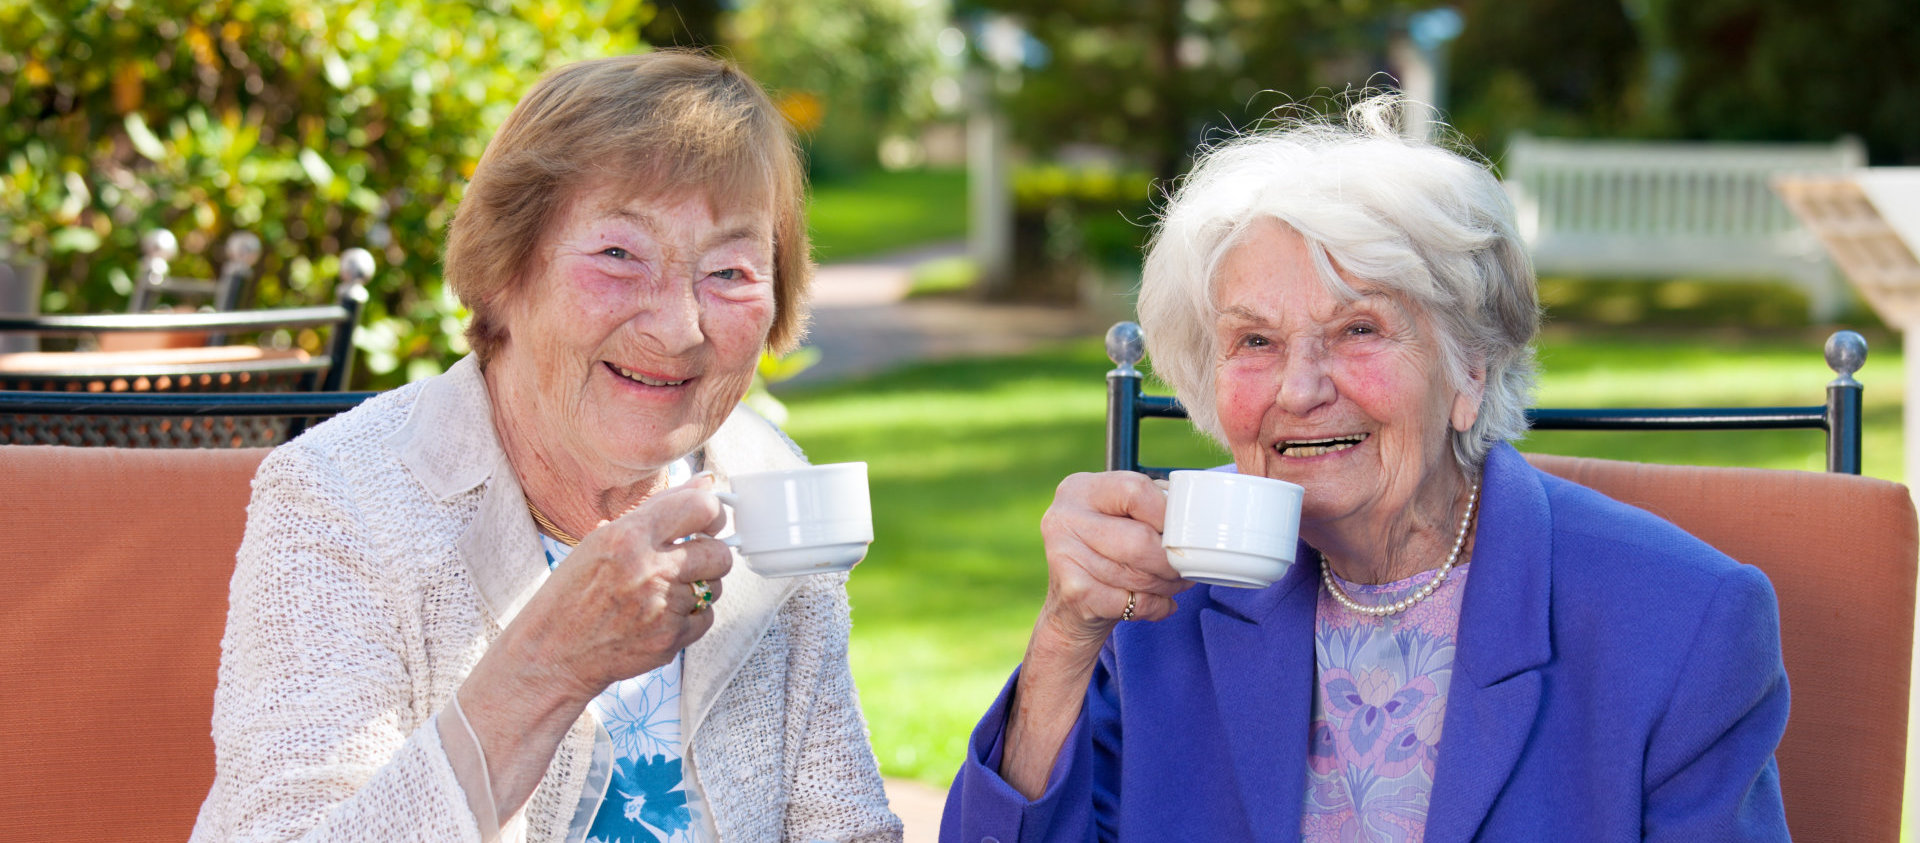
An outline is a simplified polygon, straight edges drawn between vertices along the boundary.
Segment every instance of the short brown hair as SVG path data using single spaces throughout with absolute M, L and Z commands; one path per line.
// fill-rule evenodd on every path
M 798 150 L 785 120 L 763 89 L 734 65 L 691 50 L 664 50 L 574 63 L 548 74 L 522 99 L 489 144 L 473 175 L 450 228 L 443 262 L 447 280 L 472 314 L 466 336 L 483 365 L 508 337 L 498 314 L 509 289 L 525 282 L 547 230 L 591 175 L 628 180 L 649 196 L 690 189 L 705 193 L 720 211 L 764 202 L 774 211 L 774 276 L 776 315 L 766 343 L 773 352 L 790 352 L 804 336 L 807 298 L 813 270 L 804 212 L 805 179 Z

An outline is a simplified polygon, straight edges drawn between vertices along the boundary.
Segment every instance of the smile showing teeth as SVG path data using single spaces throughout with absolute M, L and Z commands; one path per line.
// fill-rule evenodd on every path
M 1280 442 L 1275 445 L 1275 450 L 1285 457 L 1298 458 L 1314 457 L 1346 450 L 1352 448 L 1367 438 L 1367 434 L 1308 440 L 1289 440 Z
M 618 366 L 612 366 L 619 374 L 626 378 L 649 386 L 662 387 L 677 386 L 686 382 L 684 379 L 672 381 L 654 379 Z

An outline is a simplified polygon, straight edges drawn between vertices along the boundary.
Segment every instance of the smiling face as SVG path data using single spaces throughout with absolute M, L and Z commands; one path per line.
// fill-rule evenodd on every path
M 503 436 L 521 443 L 569 483 L 596 482 L 604 489 L 649 475 L 698 447 L 722 424 L 747 389 L 775 316 L 772 211 L 758 208 L 718 213 L 704 195 L 640 196 L 621 186 L 582 190 L 558 216 L 530 264 L 531 277 L 503 307 L 507 340 L 488 363 L 487 374 Z
M 1480 393 L 1464 394 L 1448 383 L 1431 326 L 1402 299 L 1364 281 L 1347 279 L 1361 297 L 1347 302 L 1329 290 L 1313 268 L 1306 242 L 1293 230 L 1269 219 L 1253 226 L 1225 256 L 1215 282 L 1215 401 L 1223 434 L 1240 472 L 1287 480 L 1306 487 L 1301 534 L 1317 546 L 1330 530 L 1350 538 L 1391 533 L 1388 527 L 1417 507 L 1442 515 L 1452 506 L 1460 473 L 1451 451 L 1450 431 L 1469 429 L 1477 412 Z

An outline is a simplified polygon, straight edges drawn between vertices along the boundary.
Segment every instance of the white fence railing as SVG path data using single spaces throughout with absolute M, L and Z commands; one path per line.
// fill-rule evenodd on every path
M 1514 138 L 1501 165 L 1538 273 L 1599 277 L 1692 277 L 1751 280 L 1769 278 L 1786 280 L 1805 291 L 1813 319 L 1828 322 L 1847 304 L 1847 289 L 1817 243 L 1770 189 L 1770 180 L 1781 175 L 1844 171 L 1865 166 L 1864 148 L 1851 136 L 1832 144 L 1773 144 L 1604 141 L 1545 139 L 1522 136 Z

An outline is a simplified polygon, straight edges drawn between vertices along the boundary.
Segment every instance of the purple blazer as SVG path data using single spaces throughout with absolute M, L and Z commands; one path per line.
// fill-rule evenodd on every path
M 1761 571 L 1735 562 L 1660 518 L 1534 469 L 1510 446 L 1500 445 L 1486 460 L 1479 530 L 1465 588 L 1452 685 L 1442 728 L 1426 830 L 1430 841 L 1642 840 L 1711 841 L 1788 839 L 1773 753 L 1788 721 L 1788 697 L 1774 594 Z M 998 777 L 1011 680 L 977 727 L 946 803 L 942 841 L 1145 840 L 1298 841 L 1306 782 L 1309 713 L 1314 686 L 1313 628 L 1318 582 L 1315 566 L 1296 563 L 1277 584 L 1257 590 L 1196 586 L 1181 595 L 1177 612 L 1161 623 L 1120 624 L 1103 651 L 1082 710 L 1040 798 L 1029 802 Z

